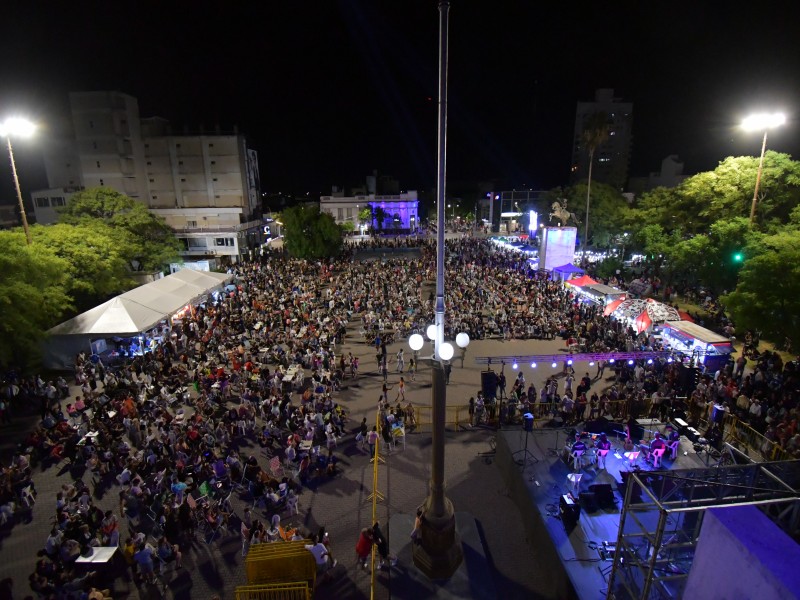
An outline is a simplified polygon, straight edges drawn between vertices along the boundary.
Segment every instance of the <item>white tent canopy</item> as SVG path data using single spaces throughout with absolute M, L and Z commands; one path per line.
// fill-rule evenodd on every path
M 88 348 L 89 339 L 134 336 L 150 329 L 186 305 L 197 301 L 212 291 L 223 286 L 232 279 L 232 275 L 184 269 L 163 278 L 133 289 L 50 329 L 44 357 L 45 366 L 52 368 L 67 368 L 71 363 L 71 357 L 81 348 Z
M 231 279 L 232 275 L 183 269 L 171 275 L 133 289 L 109 301 L 75 317 L 49 330 L 49 335 L 76 335 L 115 336 L 134 335 L 152 328 L 160 321 L 188 304 L 200 299 L 211 291 L 222 286 Z

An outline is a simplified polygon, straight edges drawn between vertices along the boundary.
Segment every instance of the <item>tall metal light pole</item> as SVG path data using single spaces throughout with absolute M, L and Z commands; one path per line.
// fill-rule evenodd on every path
M 747 131 L 759 131 L 764 130 L 763 139 L 754 193 L 751 205 L 750 217 L 749 221 L 751 228 L 754 223 L 760 183 L 762 175 L 764 158 L 766 146 L 768 129 L 779 126 L 784 124 L 786 119 L 784 114 L 780 113 L 761 113 L 748 116 L 742 121 L 742 128 Z
M 32 241 L 23 200 L 12 148 L 11 139 L 11 135 L 23 138 L 31 137 L 35 130 L 35 125 L 26 119 L 18 118 L 9 118 L 0 125 L 0 136 L 6 136 L 7 144 L 10 159 L 23 228 L 26 238 L 27 244 L 30 245 Z
M 444 471 L 444 425 L 446 413 L 446 391 L 443 361 L 453 357 L 452 345 L 444 343 L 445 300 L 444 296 L 445 202 L 447 94 L 447 49 L 449 1 L 443 0 L 439 2 L 440 19 L 438 154 L 437 218 L 439 225 L 437 232 L 435 322 L 434 327 L 435 346 L 432 364 L 432 446 L 430 492 L 422 506 L 423 518 L 420 543 L 413 547 L 414 564 L 431 579 L 447 579 L 454 573 L 463 560 L 463 553 L 459 536 L 456 532 L 454 511 L 451 501 L 445 496 Z

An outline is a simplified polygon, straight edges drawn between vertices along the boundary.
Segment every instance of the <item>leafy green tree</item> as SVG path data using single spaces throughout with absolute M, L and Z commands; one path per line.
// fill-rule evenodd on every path
M 161 218 L 150 213 L 145 205 L 110 188 L 98 187 L 81 191 L 71 197 L 66 206 L 60 209 L 60 222 L 70 224 L 78 224 L 99 220 L 115 229 L 123 246 L 128 249 L 129 254 L 125 257 L 131 267 L 149 271 L 161 270 L 166 263 L 179 260 L 180 244 L 172 231 Z
M 735 290 L 721 299 L 739 327 L 760 329 L 774 340 L 781 340 L 787 335 L 794 340 L 800 339 L 800 230 L 788 229 L 779 233 L 761 238 L 756 247 L 750 247 L 745 253 L 745 258 Z M 747 255 L 747 251 L 756 253 L 751 256 Z
M 65 260 L 56 256 L 47 248 L 36 242 L 27 246 L 25 236 L 20 230 L 0 231 L 0 307 L 3 317 L 0 321 L 0 366 L 22 366 L 37 363 L 40 355 L 40 343 L 44 338 L 46 329 L 54 325 L 65 311 L 71 308 L 67 287 L 69 266 Z M 32 234 L 36 232 L 40 227 L 32 227 Z
M 625 228 L 627 214 L 630 210 L 626 199 L 612 186 L 602 183 L 595 183 L 593 187 L 591 216 L 592 220 L 591 238 L 586 241 L 586 245 L 590 244 L 596 247 L 609 247 L 612 238 Z M 582 201 L 586 196 L 588 184 L 580 183 L 561 190 L 561 197 L 568 199 L 568 208 L 571 212 L 575 212 L 579 221 L 585 221 L 586 216 Z
M 284 210 L 282 215 L 285 237 L 284 247 L 288 253 L 297 258 L 316 259 L 336 256 L 340 253 L 343 243 L 341 231 L 332 216 L 319 210 L 319 206 L 307 205 L 301 205 Z
M 34 242 L 66 262 L 66 291 L 72 298 L 78 312 L 86 310 L 105 300 L 110 296 L 123 292 L 135 286 L 129 275 L 128 257 L 133 252 L 131 238 L 128 234 L 120 235 L 119 231 L 101 220 L 86 220 L 76 225 L 61 223 L 43 227 L 38 226 L 31 229 Z
M 351 221 L 346 221 L 340 225 L 343 232 L 352 232 L 355 230 L 355 226 L 353 222 Z
M 372 210 L 369 206 L 362 209 L 358 212 L 358 218 L 359 224 L 368 223 L 371 225 L 371 221 L 373 216 Z

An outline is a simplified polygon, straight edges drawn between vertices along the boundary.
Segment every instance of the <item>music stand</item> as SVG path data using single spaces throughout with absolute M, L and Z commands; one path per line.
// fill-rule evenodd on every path
M 525 432 L 525 444 L 523 449 L 517 451 L 512 454 L 512 459 L 514 459 L 517 465 L 521 466 L 523 471 L 524 471 L 527 465 L 528 457 L 535 463 L 539 462 L 537 457 L 532 452 L 528 450 L 528 440 L 533 428 L 534 418 L 531 413 L 526 413 L 523 417 L 523 428 Z M 516 459 L 515 458 L 517 454 L 522 454 L 523 456 L 522 460 Z
M 556 437 L 555 446 L 552 448 L 548 448 L 548 452 L 550 456 L 559 456 L 560 450 L 558 442 L 559 434 L 562 429 L 557 427 L 556 432 Z

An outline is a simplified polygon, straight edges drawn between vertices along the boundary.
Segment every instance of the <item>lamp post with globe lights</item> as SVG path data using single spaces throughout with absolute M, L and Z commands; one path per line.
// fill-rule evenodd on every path
M 27 244 L 30 245 L 32 241 L 26 214 L 12 148 L 11 137 L 27 138 L 32 136 L 35 130 L 35 125 L 26 119 L 16 117 L 6 119 L 0 126 L 0 135 L 6 138 L 7 144 L 17 196 L 23 228 L 26 238 Z
M 763 167 L 767 138 L 768 129 L 783 125 L 787 119 L 783 113 L 757 113 L 749 116 L 743 120 L 741 126 L 746 131 L 763 131 L 763 140 L 754 193 L 751 205 L 751 209 L 749 221 L 751 228 L 754 222 L 759 190 Z

